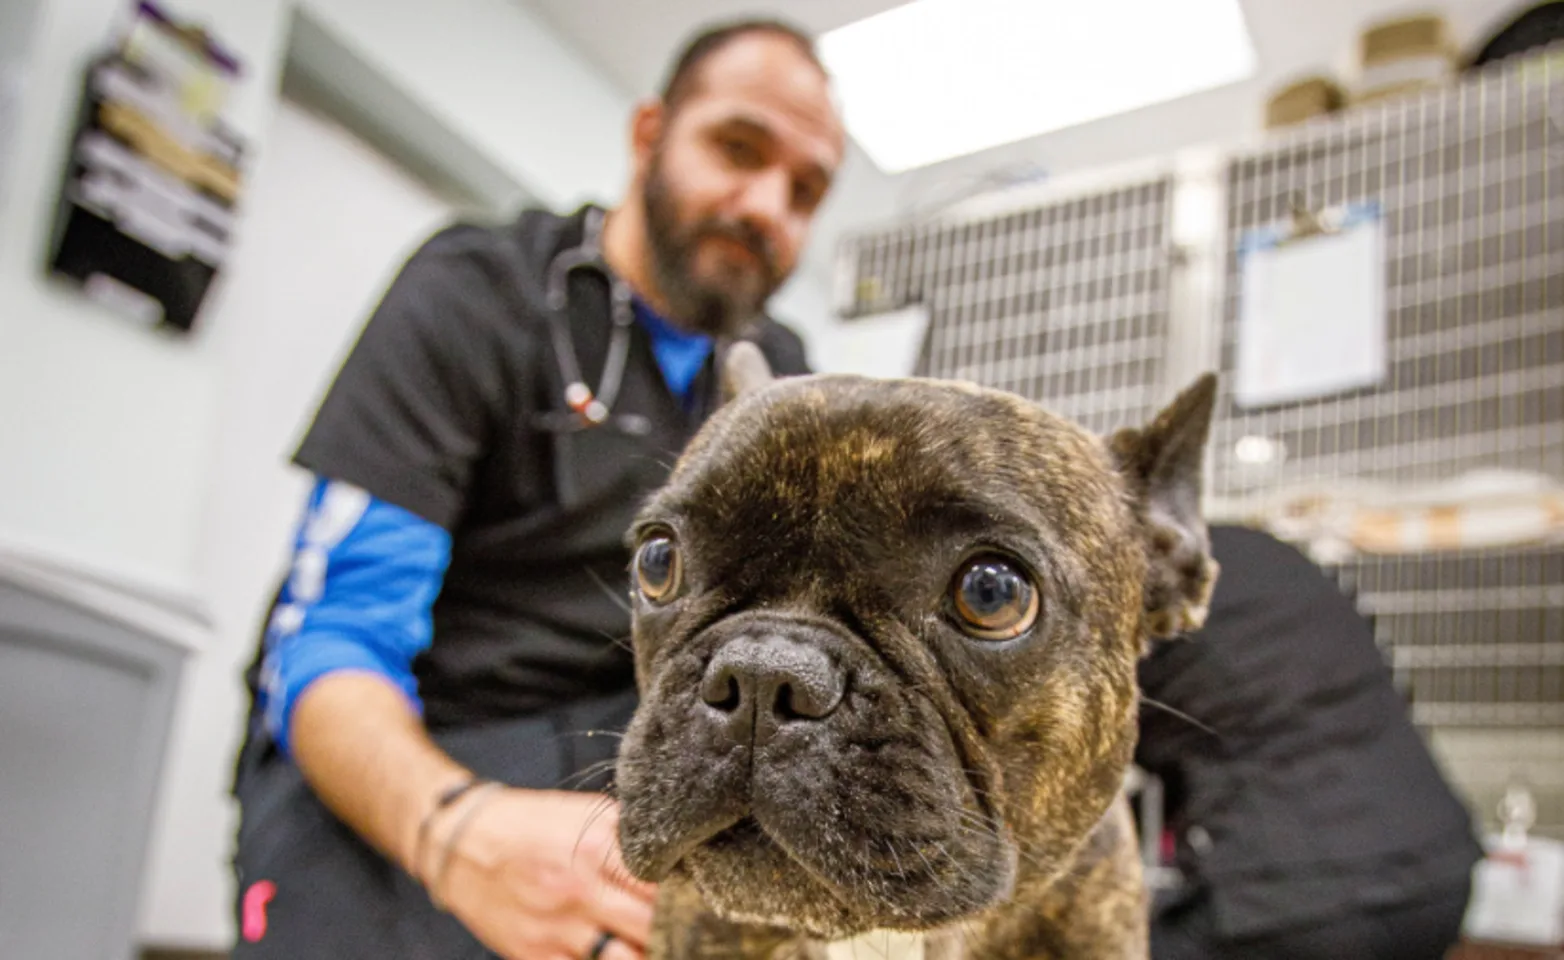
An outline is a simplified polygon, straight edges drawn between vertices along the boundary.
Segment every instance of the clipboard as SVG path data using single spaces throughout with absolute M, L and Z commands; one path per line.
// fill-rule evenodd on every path
M 1387 374 L 1387 331 L 1384 221 L 1379 203 L 1369 201 L 1316 212 L 1295 201 L 1290 221 L 1246 232 L 1239 245 L 1239 293 L 1234 394 L 1238 406 L 1250 409 L 1297 402 L 1382 384 Z
M 85 295 L 138 324 L 174 334 L 190 333 L 218 274 L 228 264 L 243 186 L 244 141 L 222 118 L 229 94 L 241 71 L 238 61 L 201 28 L 177 21 L 150 0 L 135 3 L 121 38 L 87 63 L 68 157 L 57 201 L 48 265 L 51 274 L 78 287 Z

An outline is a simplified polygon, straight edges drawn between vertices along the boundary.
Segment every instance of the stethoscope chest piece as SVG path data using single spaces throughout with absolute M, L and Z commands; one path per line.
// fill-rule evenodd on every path
M 567 407 L 592 426 L 599 425 L 607 420 L 609 411 L 606 405 L 594 395 L 591 389 L 584 382 L 574 381 L 566 387 L 564 397 Z

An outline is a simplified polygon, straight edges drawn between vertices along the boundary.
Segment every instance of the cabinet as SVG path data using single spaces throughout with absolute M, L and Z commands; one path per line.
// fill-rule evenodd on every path
M 148 836 L 179 679 L 191 635 L 200 631 L 198 618 L 164 608 L 115 586 L 84 581 L 61 569 L 25 562 L 0 550 L 0 957 L 60 960 L 130 960 Z

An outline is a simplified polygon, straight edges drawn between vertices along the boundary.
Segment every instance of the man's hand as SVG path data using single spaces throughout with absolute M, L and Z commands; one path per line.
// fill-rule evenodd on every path
M 618 809 L 613 799 L 598 795 L 552 791 L 506 790 L 496 795 L 465 797 L 442 815 L 430 838 L 429 863 L 437 862 L 452 831 L 467 813 L 472 814 L 449 850 L 449 860 L 440 876 L 425 876 L 447 908 L 487 947 L 508 960 L 584 960 L 605 931 L 616 937 L 601 954 L 601 960 L 643 960 L 652 922 L 656 888 L 632 879 L 620 858 L 617 839 Z M 481 809 L 466 811 L 468 804 L 482 804 Z
M 293 721 L 294 758 L 321 800 L 369 842 L 427 884 L 438 884 L 437 894 L 476 937 L 507 960 L 585 960 L 604 931 L 616 936 L 599 960 L 642 960 L 652 915 L 653 889 L 631 880 L 619 856 L 617 838 L 618 809 L 609 798 L 593 794 L 512 789 L 480 795 L 474 790 L 434 816 L 427 845 L 419 852 L 418 830 L 438 795 L 471 775 L 434 745 L 402 693 L 379 676 L 344 672 L 323 677 L 300 695 Z M 471 812 L 450 853 L 442 881 L 436 874 L 446 840 Z

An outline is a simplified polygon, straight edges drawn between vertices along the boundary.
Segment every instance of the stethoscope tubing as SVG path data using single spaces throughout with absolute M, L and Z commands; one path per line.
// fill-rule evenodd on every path
M 601 250 L 602 210 L 589 209 L 582 242 L 556 255 L 549 265 L 547 273 L 546 302 L 550 315 L 548 324 L 564 385 L 563 399 L 568 410 L 566 414 L 544 414 L 541 419 L 546 430 L 571 431 L 590 428 L 608 422 L 624 378 L 631 341 L 631 327 L 634 321 L 633 295 L 629 286 L 609 269 Z M 596 272 L 609 284 L 610 293 L 611 336 L 605 366 L 596 392 L 587 385 L 570 338 L 569 299 L 569 282 L 573 273 L 581 270 Z M 645 432 L 628 423 L 620 424 L 634 433 Z M 640 421 L 644 418 L 621 418 Z

